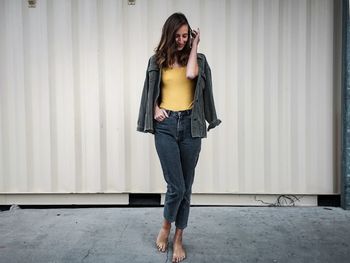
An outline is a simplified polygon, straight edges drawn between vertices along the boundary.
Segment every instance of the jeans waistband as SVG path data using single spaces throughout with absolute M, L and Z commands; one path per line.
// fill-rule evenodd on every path
M 192 111 L 192 109 L 188 109 L 188 110 L 177 111 L 167 110 L 166 111 L 168 114 L 168 116 L 174 115 L 178 116 L 182 116 L 191 115 Z

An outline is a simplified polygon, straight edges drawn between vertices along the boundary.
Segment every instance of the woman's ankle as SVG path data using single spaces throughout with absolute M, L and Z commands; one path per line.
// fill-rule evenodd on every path
M 171 229 L 171 223 L 165 219 L 164 219 L 162 227 L 165 229 Z

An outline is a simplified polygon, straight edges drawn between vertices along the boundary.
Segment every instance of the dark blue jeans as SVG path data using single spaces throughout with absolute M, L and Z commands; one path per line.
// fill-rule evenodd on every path
M 190 206 L 190 202 L 195 172 L 195 168 L 197 164 L 201 147 L 201 138 L 192 138 L 191 133 L 191 110 L 185 111 L 180 111 L 176 112 L 167 110 L 169 117 L 160 122 L 154 120 L 155 134 L 155 145 L 161 164 L 165 180 L 167 184 L 167 190 L 165 198 L 164 211 L 164 218 L 170 222 L 175 222 L 176 227 L 182 229 L 187 228 Z

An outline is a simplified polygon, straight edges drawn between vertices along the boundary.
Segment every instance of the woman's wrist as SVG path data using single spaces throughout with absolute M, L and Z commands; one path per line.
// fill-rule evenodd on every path
M 192 55 L 196 58 L 197 57 L 198 43 L 197 45 L 193 44 L 190 52 L 190 55 Z
M 193 40 L 192 45 L 191 49 L 192 47 L 192 49 L 194 48 L 198 49 L 197 48 L 199 44 L 199 41 L 197 40 Z

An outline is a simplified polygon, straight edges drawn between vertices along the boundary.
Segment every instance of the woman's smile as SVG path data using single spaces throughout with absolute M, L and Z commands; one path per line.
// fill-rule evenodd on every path
M 182 50 L 186 44 L 188 40 L 188 25 L 184 24 L 176 31 L 175 39 L 177 47 L 178 50 Z

